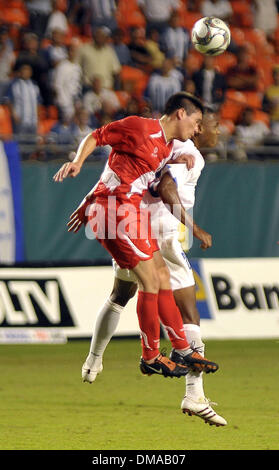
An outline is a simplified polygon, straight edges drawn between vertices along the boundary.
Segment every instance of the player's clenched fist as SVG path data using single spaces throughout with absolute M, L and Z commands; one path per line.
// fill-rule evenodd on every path
M 200 246 L 203 250 L 205 250 L 211 247 L 212 247 L 212 236 L 201 228 L 195 224 L 194 223 L 193 231 L 193 235 L 202 242 Z
M 67 177 L 75 177 L 79 174 L 81 167 L 82 166 L 78 163 L 74 162 L 70 162 L 62 165 L 62 166 L 58 171 L 53 177 L 54 181 L 57 182 L 61 182 Z

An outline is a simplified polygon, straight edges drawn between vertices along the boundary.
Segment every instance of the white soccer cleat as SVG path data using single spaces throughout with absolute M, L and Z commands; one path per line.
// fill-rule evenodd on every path
M 102 372 L 103 368 L 103 366 L 101 363 L 99 367 L 95 367 L 94 369 L 94 366 L 90 368 L 87 364 L 86 362 L 85 362 L 82 367 L 82 376 L 83 382 L 93 383 L 95 380 L 98 374 Z
M 194 401 L 194 400 L 185 396 L 181 404 L 181 408 L 183 413 L 188 413 L 189 416 L 197 416 L 204 420 L 208 424 L 217 426 L 223 426 L 227 425 L 227 421 L 216 413 L 211 406 L 211 402 L 207 398 L 203 398 L 198 401 Z

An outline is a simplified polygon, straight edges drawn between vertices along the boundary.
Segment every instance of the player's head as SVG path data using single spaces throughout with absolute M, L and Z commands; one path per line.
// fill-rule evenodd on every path
M 203 119 L 201 124 L 200 133 L 196 134 L 194 138 L 195 143 L 199 148 L 206 147 L 216 147 L 218 140 L 218 136 L 220 135 L 219 120 L 218 115 L 213 109 L 209 107 L 205 107 L 204 110 Z
M 32 69 L 29 63 L 23 63 L 19 66 L 18 70 L 18 74 L 19 78 L 23 79 L 24 80 L 29 80 L 32 76 Z
M 164 116 L 167 117 L 173 128 L 173 137 L 181 141 L 185 141 L 189 138 L 192 138 L 199 130 L 202 121 L 202 117 L 204 108 L 202 102 L 195 96 L 187 92 L 180 92 L 171 96 L 168 100 L 165 106 Z

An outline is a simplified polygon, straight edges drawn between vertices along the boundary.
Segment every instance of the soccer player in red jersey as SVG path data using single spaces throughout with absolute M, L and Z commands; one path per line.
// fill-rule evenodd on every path
M 152 237 L 149 219 L 145 225 L 145 237 L 140 236 L 141 226 L 141 212 L 140 203 L 149 185 L 155 178 L 155 173 L 163 167 L 172 156 L 173 140 L 185 141 L 199 132 L 202 119 L 203 107 L 200 100 L 184 91 L 171 96 L 166 104 L 164 115 L 159 119 L 151 119 L 134 116 L 113 122 L 90 133 L 80 144 L 73 162 L 64 164 L 54 176 L 55 182 L 62 182 L 65 177 L 77 177 L 84 162 L 97 146 L 109 144 L 112 148 L 108 161 L 99 181 L 92 191 L 91 198 L 95 223 L 91 227 L 97 239 L 109 252 L 120 267 L 132 270 L 137 277 L 141 286 L 138 294 L 137 311 L 141 333 L 142 355 L 140 366 L 142 373 L 150 375 L 155 373 L 170 377 L 186 375 L 191 367 L 209 367 L 212 371 L 217 370 L 218 366 L 191 349 L 184 333 L 182 319 L 175 303 L 170 284 L 169 271 L 161 255 L 157 244 Z M 184 359 L 176 363 L 162 355 L 159 350 L 160 332 L 160 318 L 164 325 L 168 326 L 169 336 L 173 349 Z M 181 204 L 181 222 L 186 224 L 186 212 Z M 125 230 L 126 226 L 127 210 L 133 215 L 129 219 L 129 233 Z M 115 229 L 109 234 L 112 225 Z M 105 226 L 101 226 L 104 220 Z

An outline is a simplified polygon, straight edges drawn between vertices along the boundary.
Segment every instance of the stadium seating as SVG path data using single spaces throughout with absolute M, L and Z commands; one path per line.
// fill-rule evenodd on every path
M 139 8 L 136 0 L 129 0 L 129 3 L 125 0 L 119 0 L 118 4 L 117 13 L 117 21 L 119 26 L 122 30 L 126 31 L 134 27 L 145 27 L 146 23 L 145 19 Z
M 199 20 L 202 16 L 199 12 L 185 11 L 184 15 L 181 18 L 181 22 L 182 26 L 191 31 L 192 28 L 195 22 Z
M 0 105 L 0 132 L 1 138 L 7 138 L 13 135 L 12 127 L 12 124 L 10 112 L 8 106 L 4 105 Z
M 235 0 L 230 2 L 233 10 L 233 17 L 232 22 L 244 28 L 248 27 L 252 27 L 253 23 L 253 17 L 250 4 L 245 1 L 237 0 Z
M 130 97 L 130 94 L 124 91 L 120 90 L 116 91 L 115 92 L 115 93 L 119 101 L 121 108 L 125 109 L 125 108 Z
M 256 91 L 241 91 L 242 95 L 244 95 L 246 103 L 247 106 L 256 109 L 260 109 L 262 104 L 262 94 Z
M 130 82 L 132 85 L 132 90 L 135 95 L 137 95 L 141 96 L 146 88 L 147 84 L 149 78 L 147 74 L 140 70 L 136 68 L 128 66 L 126 66 L 126 65 L 122 67 L 120 75 L 122 83 L 126 82 Z
M 227 51 L 222 54 L 218 56 L 216 56 L 214 62 L 215 66 L 218 70 L 220 72 L 224 74 L 227 72 L 228 68 L 233 66 L 236 65 L 237 61 L 236 56 L 233 54 Z
M 274 35 L 274 43 L 268 42 L 263 31 L 253 28 L 252 0 L 230 0 L 233 12 L 233 16 L 230 25 L 232 39 L 237 46 L 247 46 L 251 61 L 258 69 L 260 76 L 260 85 L 258 91 L 244 92 L 228 89 L 225 101 L 220 110 L 221 121 L 231 134 L 244 106 L 248 106 L 254 109 L 256 118 L 261 120 L 269 126 L 269 116 L 262 111 L 262 100 L 265 89 L 273 83 L 272 71 L 274 64 L 279 63 L 279 14 L 278 18 L 278 27 Z M 28 13 L 24 0 L 0 0 L 1 22 L 9 25 L 9 36 L 14 42 L 16 56 L 20 48 L 21 32 L 28 29 L 29 20 Z M 116 93 L 121 104 L 124 109 L 130 96 L 134 95 L 141 99 L 149 79 L 149 74 L 139 69 L 124 65 L 121 71 L 120 76 L 123 87 Z M 128 42 L 130 38 L 130 29 L 134 27 L 146 27 L 146 20 L 138 5 L 137 0 L 118 0 L 116 16 L 119 28 L 124 32 L 124 42 Z M 180 2 L 178 11 L 182 26 L 190 31 L 196 21 L 202 17 L 201 12 L 193 10 L 193 4 L 184 0 Z M 39 115 L 39 131 L 42 135 L 46 134 L 58 119 L 58 112 L 55 106 L 41 108 Z M 91 28 L 89 24 L 82 27 L 78 24 L 71 23 L 64 43 L 68 46 L 75 37 L 81 42 L 92 41 Z M 214 63 L 219 72 L 225 74 L 229 68 L 237 63 L 236 55 L 227 51 L 225 53 L 215 57 Z M 191 49 L 185 62 L 188 77 L 202 66 L 204 56 L 195 50 Z M 0 120 L 1 134 L 8 135 L 12 134 L 11 116 L 7 107 L 2 105 L 0 109 Z M 58 0 L 58 8 L 66 14 L 68 6 L 68 0 Z M 40 47 L 45 48 L 50 44 L 49 38 L 44 38 Z
M 239 46 L 243 46 L 246 42 L 244 33 L 242 29 L 233 25 L 230 28 L 231 33 L 231 37 L 235 43 Z
M 224 120 L 228 120 L 234 123 L 238 120 L 243 110 L 247 104 L 244 94 L 238 91 L 231 89 L 227 89 L 227 95 L 226 100 L 221 107 L 220 111 L 221 119 Z
M 50 105 L 52 106 L 46 106 L 40 105 L 38 111 L 38 134 L 43 136 L 49 133 L 54 124 L 57 122 L 58 118 L 58 112 L 56 106 Z
M 1 17 L 5 19 L 5 23 L 10 24 L 12 24 L 23 27 L 23 26 L 27 26 L 29 22 L 29 19 L 28 14 L 23 2 L 19 1 L 9 1 L 11 2 L 6 2 L 1 5 L 0 4 L 1 12 Z

